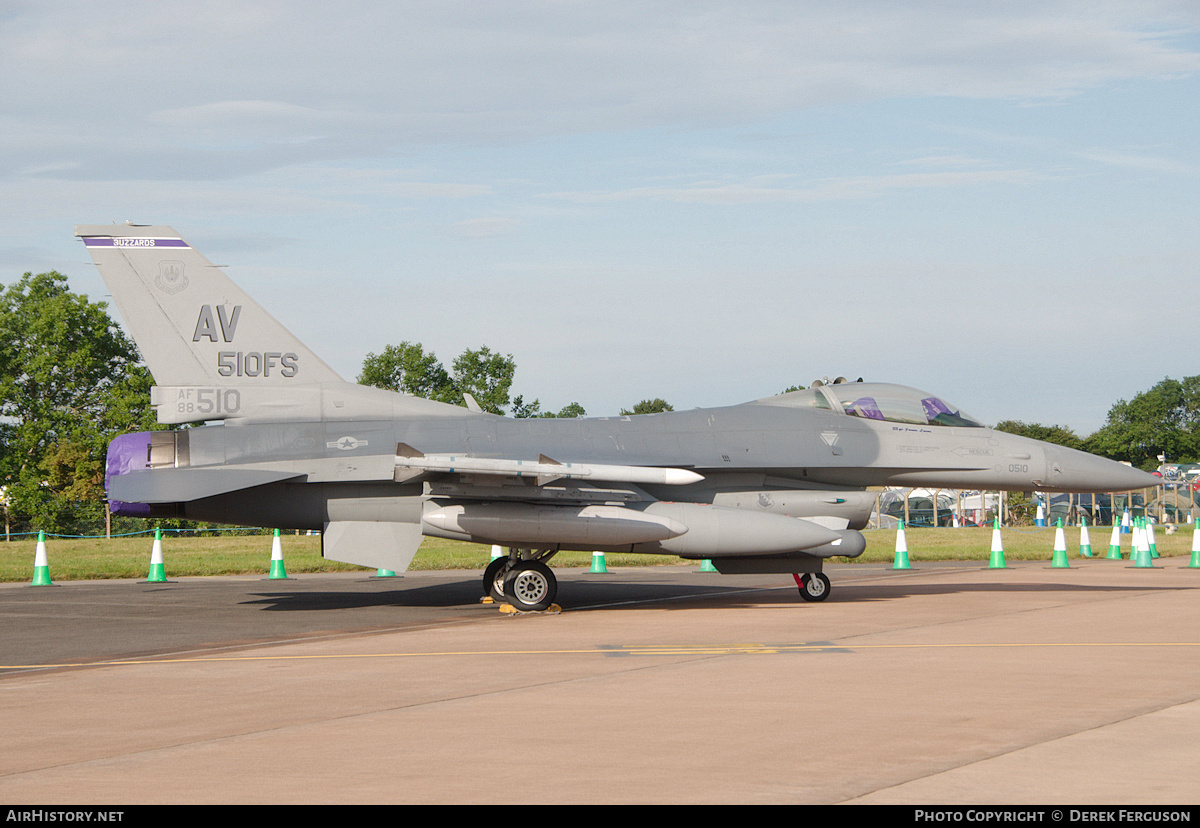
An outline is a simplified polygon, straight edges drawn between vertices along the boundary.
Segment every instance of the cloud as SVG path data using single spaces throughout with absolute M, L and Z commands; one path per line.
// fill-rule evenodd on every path
M 641 129 L 681 124 L 729 125 L 776 113 L 853 101 L 929 97 L 1053 99 L 1116 80 L 1173 77 L 1200 70 L 1200 55 L 1180 44 L 1200 26 L 1200 12 L 1187 3 L 1039 4 L 958 4 L 930 0 L 899 5 L 772 2 L 687 2 L 590 4 L 496 0 L 465 13 L 457 5 L 434 2 L 321 4 L 316 2 L 208 3 L 188 8 L 145 2 L 116 3 L 100 15 L 86 2 L 17 5 L 0 24 L 0 110 L 18 131 L 7 131 L 13 170 L 69 169 L 79 177 L 129 176 L 139 165 L 149 177 L 166 177 L 177 153 L 176 174 L 193 179 L 240 175 L 295 163 L 378 157 L 446 142 L 501 143 L 567 134 Z
M 349 118 L 346 113 L 319 110 L 280 101 L 254 100 L 227 100 L 191 106 L 164 109 L 152 112 L 146 118 L 147 122 L 185 136 L 193 143 L 203 138 L 220 141 L 236 140 L 243 141 L 249 139 L 294 142 L 304 141 L 328 132 L 343 128 Z
M 1045 176 L 1025 170 L 982 170 L 966 172 L 938 172 L 851 176 L 818 180 L 807 186 L 793 187 L 765 187 L 734 183 L 714 186 L 700 185 L 689 187 L 639 187 L 618 191 L 545 193 L 544 197 L 580 202 L 649 200 L 707 204 L 743 204 L 780 202 L 803 203 L 868 199 L 896 190 L 974 186 L 992 184 L 1019 184 L 1039 180 Z
M 1077 152 L 1079 157 L 1109 166 L 1125 167 L 1143 171 L 1170 174 L 1195 175 L 1200 171 L 1200 167 L 1172 159 L 1138 153 L 1121 152 L 1112 150 L 1095 149 Z
M 449 227 L 453 234 L 465 238 L 484 238 L 512 234 L 519 226 L 519 222 L 513 219 L 500 217 L 487 217 L 466 220 L 453 223 Z

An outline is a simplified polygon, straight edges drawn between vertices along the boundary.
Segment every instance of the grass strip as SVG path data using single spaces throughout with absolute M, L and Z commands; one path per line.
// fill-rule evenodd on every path
M 47 538 L 47 554 L 51 577 L 55 581 L 131 578 L 144 580 L 149 571 L 152 538 L 151 534 L 117 538 Z M 272 534 L 254 535 L 192 536 L 163 532 L 163 549 L 167 577 L 269 573 Z M 990 557 L 992 529 L 991 528 L 910 528 L 905 531 L 910 561 L 963 560 L 987 561 Z M 482 569 L 490 559 L 490 546 L 427 537 L 412 563 L 412 570 Z M 318 536 L 283 534 L 282 543 L 287 574 L 364 570 L 360 567 L 326 560 L 320 556 L 320 540 Z M 1054 528 L 1013 527 L 1001 530 L 1005 557 L 1008 561 L 1053 559 Z M 37 537 L 27 536 L 0 543 L 0 582 L 32 581 Z M 867 550 L 852 563 L 893 562 L 896 530 L 865 531 Z M 1191 554 L 1192 532 L 1190 526 L 1170 535 L 1161 526 L 1155 530 L 1159 555 L 1166 557 Z M 695 563 L 672 556 L 607 554 L 607 567 L 690 564 Z M 591 552 L 560 552 L 551 562 L 557 567 L 590 567 L 592 560 Z M 1093 556 L 1102 559 L 1107 554 L 1111 528 L 1089 529 Z M 1064 530 L 1069 559 L 1079 559 L 1080 529 L 1071 527 Z M 1122 553 L 1128 559 L 1131 535 L 1122 535 Z M 843 558 L 832 558 L 833 563 L 848 562 Z

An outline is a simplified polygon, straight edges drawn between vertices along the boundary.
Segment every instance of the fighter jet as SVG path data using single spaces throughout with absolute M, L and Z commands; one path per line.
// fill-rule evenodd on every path
M 646 553 L 710 560 L 721 573 L 793 573 L 804 600 L 823 601 L 831 591 L 822 564 L 832 556 L 858 557 L 875 497 L 865 487 L 896 486 L 1088 492 L 1122 491 L 1154 485 L 1153 476 L 1094 455 L 991 430 L 939 396 L 897 385 L 861 382 L 826 384 L 736 405 L 647 415 L 568 419 L 514 419 L 451 405 L 347 382 L 170 227 L 129 225 L 76 226 L 156 382 L 150 397 L 160 423 L 202 426 L 119 435 L 108 447 L 105 489 L 115 515 L 177 518 L 320 532 L 324 557 L 373 568 L 405 571 L 426 535 L 507 548 L 484 572 L 483 592 L 520 610 L 544 610 L 556 599 L 557 581 L 547 562 L 560 550 Z

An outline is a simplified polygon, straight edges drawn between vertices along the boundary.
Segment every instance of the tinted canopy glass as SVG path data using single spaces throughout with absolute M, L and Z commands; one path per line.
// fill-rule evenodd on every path
M 938 397 L 919 390 L 903 386 L 879 383 L 841 383 L 814 387 L 758 401 L 768 404 L 839 411 L 849 415 L 878 421 L 937 426 L 983 427 L 980 422 Z
M 875 383 L 847 383 L 831 386 L 825 386 L 823 390 L 833 395 L 847 414 L 875 420 L 913 424 L 968 427 L 983 427 L 980 423 L 956 407 L 933 395 L 908 387 Z

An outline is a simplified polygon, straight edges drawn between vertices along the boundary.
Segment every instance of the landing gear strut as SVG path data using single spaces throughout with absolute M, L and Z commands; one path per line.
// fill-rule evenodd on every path
M 820 572 L 793 575 L 800 590 L 800 595 L 805 601 L 814 602 L 824 601 L 829 595 L 831 588 L 830 582 L 827 576 Z
M 557 581 L 552 571 L 543 561 L 548 560 L 557 550 L 552 550 L 535 557 L 524 557 L 538 554 L 530 550 L 510 549 L 508 557 L 494 559 L 485 570 L 483 581 L 484 593 L 495 602 L 506 602 L 519 611 L 544 611 L 552 605 L 557 591 Z

